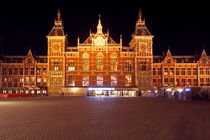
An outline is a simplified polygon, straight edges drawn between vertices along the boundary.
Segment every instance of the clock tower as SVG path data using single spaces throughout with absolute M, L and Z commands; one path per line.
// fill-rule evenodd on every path
M 65 75 L 65 51 L 66 37 L 64 33 L 63 26 L 61 18 L 60 10 L 58 10 L 57 17 L 57 18 L 54 23 L 54 26 L 51 31 L 47 37 L 48 43 L 48 92 L 52 94 L 58 94 L 62 87 L 64 87 Z
M 153 41 L 153 37 L 147 28 L 145 24 L 145 20 L 142 19 L 142 14 L 140 9 L 139 14 L 139 16 L 137 21 L 134 33 L 132 35 L 132 39 L 129 46 L 135 50 L 135 83 L 137 87 L 138 85 L 139 90 L 143 90 L 152 89 L 153 85 L 152 84 L 153 78 L 152 80 L 153 75 L 152 77 L 153 52 L 153 47 L 152 49 Z

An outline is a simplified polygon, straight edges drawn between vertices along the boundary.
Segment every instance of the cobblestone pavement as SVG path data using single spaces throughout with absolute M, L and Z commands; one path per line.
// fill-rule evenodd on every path
M 0 140 L 26 140 L 64 140 L 62 139 L 71 140 L 210 140 L 210 101 L 180 101 L 138 97 L 134 98 L 127 98 L 123 97 L 119 98 L 103 97 L 33 97 L 35 98 L 15 99 L 0 99 Z

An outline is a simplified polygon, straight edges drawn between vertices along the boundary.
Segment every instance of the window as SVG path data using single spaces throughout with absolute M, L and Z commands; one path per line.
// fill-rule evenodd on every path
M 171 78 L 170 81 L 172 83 L 174 83 L 174 78 Z
M 208 68 L 206 68 L 206 75 L 209 75 L 210 73 L 210 69 Z
M 82 56 L 82 70 L 85 71 L 89 71 L 89 54 L 88 53 L 84 53 Z
M 41 85 L 41 78 L 37 78 L 37 84 L 36 82 L 37 86 L 39 86 Z
M 187 81 L 187 85 L 191 85 L 192 84 L 191 79 L 188 79 Z
M 146 71 L 146 62 L 141 62 L 141 69 L 142 71 Z
M 45 75 L 47 74 L 47 68 L 43 68 L 43 70 L 42 74 Z
M 9 68 L 9 75 L 12 75 L 12 68 Z
M 115 75 L 111 75 L 111 86 L 117 86 L 117 76 Z
M 176 75 L 179 75 L 179 68 L 176 68 Z
M 158 68 L 158 75 L 161 75 L 162 73 L 162 69 L 160 68 Z
M 187 74 L 190 75 L 191 75 L 191 68 L 187 68 Z
M 89 86 L 89 76 L 84 76 L 83 78 L 82 85 L 85 86 Z
M 23 85 L 23 78 L 20 78 L 19 81 L 19 87 L 22 87 Z
M 37 75 L 40 75 L 41 73 L 41 68 L 37 68 Z
M 171 59 L 167 59 L 167 63 L 170 64 L 171 63 Z
M 103 77 L 101 76 L 97 76 L 97 86 L 103 86 Z
M 20 68 L 20 75 L 23 75 L 23 68 Z
M 180 86 L 180 80 L 178 79 L 176 79 L 176 86 Z
M 153 68 L 153 75 L 156 75 L 156 68 Z
M 54 61 L 54 71 L 58 71 L 59 69 L 59 65 L 58 61 Z
M 14 87 L 17 87 L 17 84 L 18 80 L 16 79 L 14 79 Z
M 96 57 L 96 70 L 99 71 L 103 71 L 104 63 L 104 57 L 102 53 L 98 53 Z
M 186 82 L 185 84 L 185 79 L 182 79 L 182 85 L 185 86 Z
M 185 68 L 181 68 L 181 74 L 184 75 L 185 75 Z
M 37 78 L 37 83 L 40 83 L 41 82 L 41 78 Z
M 200 68 L 200 75 L 204 75 L 204 68 Z
M 75 65 L 74 61 L 70 61 L 69 63 L 68 61 L 68 71 L 75 71 Z
M 125 71 L 132 71 L 132 62 L 130 61 L 126 61 L 125 64 Z
M 204 86 L 204 78 L 200 78 L 200 86 Z
M 170 75 L 174 75 L 174 68 L 170 68 Z
M 111 56 L 110 64 L 111 68 L 111 71 L 117 71 L 118 64 L 118 60 L 117 55 L 116 53 L 112 53 Z
M 164 83 L 168 83 L 168 78 L 164 78 Z
M 156 79 L 153 79 L 153 85 L 156 85 Z
M 31 68 L 31 75 L 34 75 L 34 68 Z
M 43 83 L 43 86 L 46 86 L 47 81 L 48 80 L 44 78 L 42 79 Z
M 28 75 L 28 68 L 25 68 L 25 75 Z
M 75 86 L 74 75 L 69 75 L 68 78 L 68 86 Z
M 131 86 L 132 78 L 132 76 L 130 75 L 126 75 L 125 78 L 125 86 Z
M 3 75 L 6 75 L 7 73 L 7 72 L 6 68 L 3 68 Z
M 207 78 L 206 81 L 207 86 L 210 86 L 210 78 Z
M 193 68 L 193 75 L 197 75 L 197 68 Z
M 28 59 L 28 64 L 31 64 L 32 62 L 32 60 L 30 59 Z
M 196 86 L 198 85 L 198 80 L 197 79 L 193 79 L 193 83 L 195 87 Z
M 164 75 L 168 75 L 168 68 L 164 68 Z
M 17 75 L 18 73 L 18 69 L 16 68 L 14 68 L 14 75 Z

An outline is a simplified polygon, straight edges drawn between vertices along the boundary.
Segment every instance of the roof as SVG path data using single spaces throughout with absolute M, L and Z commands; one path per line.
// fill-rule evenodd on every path
M 55 24 L 48 36 L 65 36 L 62 24 L 62 21 L 55 21 Z
M 151 36 L 151 34 L 147 28 L 144 21 L 137 21 L 135 30 L 133 34 L 133 35 L 138 36 Z
M 136 24 L 135 30 L 133 34 L 133 35 L 138 36 L 151 36 L 151 34 L 147 28 L 145 24 L 145 20 L 142 20 L 142 14 L 140 9 L 139 14 L 139 18 Z

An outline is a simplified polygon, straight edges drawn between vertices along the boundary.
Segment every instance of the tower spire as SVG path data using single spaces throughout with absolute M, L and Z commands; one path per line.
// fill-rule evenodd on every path
M 97 33 L 102 33 L 102 29 L 101 20 L 101 15 L 99 13 L 99 19 L 97 29 Z
M 57 17 L 57 21 L 61 21 L 61 18 L 60 9 L 58 9 Z
M 140 8 L 139 11 L 139 21 L 142 21 L 142 13 Z

